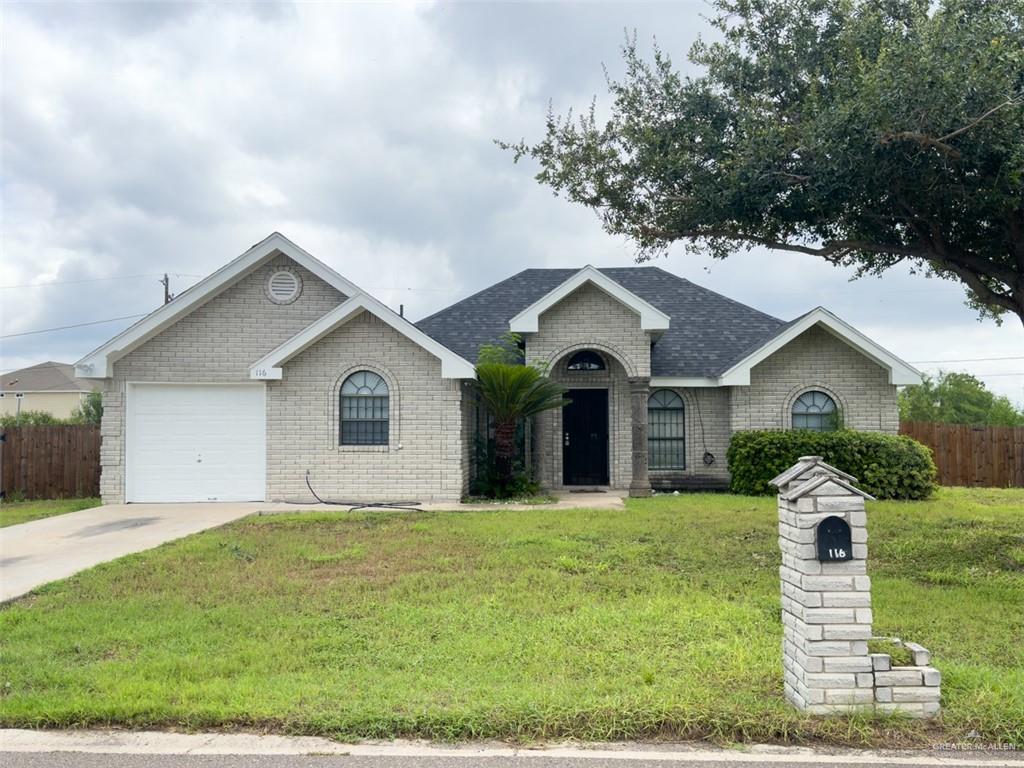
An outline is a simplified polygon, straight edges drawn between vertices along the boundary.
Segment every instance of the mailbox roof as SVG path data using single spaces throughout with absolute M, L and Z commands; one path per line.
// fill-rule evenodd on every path
M 781 498 L 790 501 L 794 501 L 802 497 L 828 483 L 832 483 L 846 490 L 851 494 L 860 496 L 868 500 L 876 500 L 873 496 L 840 478 L 825 474 L 821 474 L 810 479 L 791 490 L 781 495 Z
M 803 456 L 798 459 L 797 463 L 768 482 L 772 485 L 781 488 L 806 473 L 810 472 L 817 475 L 826 474 L 843 479 L 852 483 L 857 482 L 857 478 L 824 462 L 821 456 Z

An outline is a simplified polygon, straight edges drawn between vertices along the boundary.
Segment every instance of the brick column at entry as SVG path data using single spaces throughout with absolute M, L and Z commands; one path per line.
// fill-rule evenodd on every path
M 632 478 L 629 488 L 629 497 L 647 497 L 653 495 L 648 472 L 648 419 L 647 412 L 650 383 L 649 377 L 629 378 L 631 407 Z

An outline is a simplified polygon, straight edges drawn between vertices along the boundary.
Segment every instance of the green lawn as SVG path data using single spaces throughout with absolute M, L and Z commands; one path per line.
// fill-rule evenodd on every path
M 43 518 L 98 506 L 103 502 L 98 498 L 75 498 L 70 499 L 6 502 L 0 504 L 0 527 L 5 527 Z
M 1024 742 L 1024 491 L 943 490 L 934 501 L 869 504 L 870 569 L 874 582 L 876 634 L 898 635 L 929 646 L 943 675 L 945 716 L 941 726 L 862 717 L 814 719 L 797 714 L 782 699 L 775 500 L 719 495 L 685 495 L 630 502 L 627 511 L 530 511 L 311 513 L 251 518 L 106 565 L 53 585 L 0 611 L 0 725 L 13 726 L 243 727 L 348 738 L 389 736 L 616 739 L 654 737 L 849 743 L 915 743 L 959 741 L 974 728 L 988 741 Z

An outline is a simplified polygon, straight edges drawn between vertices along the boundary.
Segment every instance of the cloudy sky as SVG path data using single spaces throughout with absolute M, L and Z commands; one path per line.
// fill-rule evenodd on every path
M 72 362 L 125 327 L 130 319 L 32 335 L 13 334 L 146 313 L 163 301 L 158 277 L 167 271 L 178 292 L 278 229 L 359 285 L 416 319 L 528 266 L 627 265 L 634 255 L 630 243 L 604 235 L 594 214 L 554 197 L 534 181 L 530 164 L 514 165 L 493 139 L 540 138 L 549 101 L 559 111 L 606 100 L 602 64 L 617 75 L 625 30 L 635 30 L 641 42 L 657 39 L 682 68 L 690 42 L 707 29 L 701 3 L 476 4 L 364 5 L 349 4 L 5 3 L 2 8 L 2 252 L 0 286 L 0 371 L 51 359 Z M 1018 359 L 919 364 L 973 372 L 1017 402 L 1024 401 L 1024 331 L 1017 320 L 978 322 L 958 286 L 901 273 L 850 283 L 847 274 L 802 255 L 753 252 L 714 262 L 685 255 L 680 248 L 658 265 L 786 320 L 823 304 L 910 362 L 1014 357 Z

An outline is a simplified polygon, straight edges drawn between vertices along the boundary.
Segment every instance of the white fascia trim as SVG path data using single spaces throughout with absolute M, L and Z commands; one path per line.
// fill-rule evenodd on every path
M 822 307 L 818 307 L 805 315 L 796 323 L 720 375 L 719 383 L 724 386 L 749 386 L 751 369 L 813 326 L 818 325 L 889 371 L 889 383 L 896 385 L 920 384 L 923 376 L 918 370 L 886 350 L 844 321 Z
M 539 316 L 586 283 L 590 282 L 640 316 L 642 329 L 650 331 L 663 331 L 669 328 L 670 318 L 651 304 L 625 288 L 592 266 L 587 265 L 553 290 L 518 314 L 510 320 L 510 331 L 518 333 L 534 333 L 539 330 Z
M 243 277 L 279 252 L 289 257 L 348 297 L 363 293 L 358 287 L 281 234 L 275 232 L 168 303 L 159 308 L 75 363 L 75 377 L 100 379 L 112 376 L 113 363 L 200 306 Z
M 717 387 L 721 385 L 718 379 L 713 377 L 666 377 L 651 377 L 650 382 L 650 388 L 688 388 L 711 387 Z
M 313 323 L 250 366 L 250 378 L 260 380 L 279 380 L 283 378 L 283 367 L 285 363 L 363 311 L 369 312 L 434 356 L 440 359 L 442 379 L 474 379 L 476 374 L 474 365 L 427 335 L 389 308 L 366 294 L 360 294 L 346 301 Z

